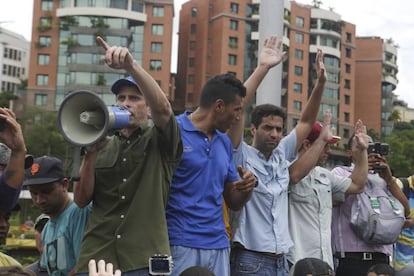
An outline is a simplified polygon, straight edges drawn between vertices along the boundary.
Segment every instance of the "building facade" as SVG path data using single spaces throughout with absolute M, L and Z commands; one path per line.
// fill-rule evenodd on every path
M 333 125 L 338 135 L 343 137 L 340 143 L 344 145 L 352 134 L 355 121 L 360 118 L 372 125 L 373 129 L 379 133 L 384 132 L 388 125 L 381 117 L 386 112 L 383 89 L 390 92 L 396 87 L 384 83 L 384 81 L 394 81 L 397 71 L 396 62 L 396 53 L 387 46 L 381 47 L 379 58 L 382 67 L 368 76 L 361 77 L 359 70 L 365 70 L 358 66 L 362 60 L 369 59 L 371 45 L 364 45 L 356 36 L 356 25 L 343 20 L 335 11 L 284 0 L 283 46 L 289 57 L 283 64 L 282 74 L 281 105 L 286 109 L 287 115 L 286 127 L 288 132 L 295 126 L 313 88 L 316 75 L 314 68 L 317 48 L 321 48 L 324 53 L 324 61 L 327 73 L 327 81 L 320 109 L 320 119 L 328 108 L 333 114 Z M 256 0 L 235 1 L 227 0 L 190 0 L 183 5 L 180 14 L 176 101 L 174 107 L 181 110 L 194 108 L 198 103 L 202 86 L 207 79 L 219 73 L 232 72 L 240 79 L 246 80 L 256 66 L 258 47 L 258 23 L 260 19 L 260 1 Z M 360 94 L 366 93 L 359 82 L 377 84 L 376 100 L 378 105 L 383 107 L 370 110 L 370 105 L 361 107 Z M 362 109 L 366 113 L 362 118 L 356 109 Z M 367 116 L 377 116 L 378 124 L 374 124 L 375 120 Z M 391 68 L 389 73 L 384 73 L 385 68 Z M 391 58 L 384 52 L 393 53 Z
M 58 1 L 48 0 L 34 0 L 33 23 L 30 64 L 27 95 L 25 100 L 27 105 L 33 105 L 45 107 L 49 110 L 57 110 L 66 95 L 72 91 L 87 90 L 96 92 L 108 105 L 113 104 L 115 100 L 110 88 L 114 81 L 125 76 L 125 71 L 112 69 L 103 63 L 102 58 L 105 51 L 96 42 L 96 37 L 100 36 L 106 40 L 108 44 L 127 47 L 140 65 L 151 74 L 168 96 L 172 95 L 173 81 L 170 73 L 171 61 L 172 31 L 172 24 L 174 13 L 173 0 L 62 0 Z

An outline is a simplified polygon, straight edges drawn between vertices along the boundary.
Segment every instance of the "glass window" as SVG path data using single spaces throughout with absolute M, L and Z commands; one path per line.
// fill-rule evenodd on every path
M 194 41 L 190 41 L 189 49 L 191 50 L 195 50 L 196 46 L 196 42 Z
M 53 0 L 42 0 L 41 5 L 41 10 L 44 11 L 51 11 L 53 8 Z
M 294 69 L 295 75 L 300 76 L 304 75 L 303 74 L 303 67 L 299 66 L 295 66 Z
M 345 138 L 349 138 L 350 136 L 350 130 L 345 128 L 343 130 L 343 137 Z
M 303 60 L 303 51 L 298 49 L 295 49 L 295 58 L 299 60 Z
M 39 39 L 39 46 L 44 47 L 49 47 L 51 44 L 51 38 L 48 36 L 40 36 Z
M 344 112 L 344 120 L 345 122 L 349 122 L 350 120 L 350 113 L 346 112 Z
M 187 80 L 188 84 L 193 84 L 194 82 L 194 75 L 192 74 L 190 75 L 188 75 L 188 82 Z
M 152 42 L 151 45 L 151 52 L 156 53 L 161 53 L 163 48 L 163 44 L 160 42 Z
M 237 56 L 235 55 L 229 54 L 228 57 L 228 64 L 231 65 L 237 65 Z
M 37 74 L 37 80 L 36 84 L 40 86 L 44 86 L 48 85 L 48 75 L 43 75 L 39 74 L 38 76 Z
M 189 57 L 189 67 L 194 67 L 195 65 L 195 60 L 192 56 L 190 59 Z
M 141 0 L 132 0 L 131 6 L 131 10 L 136 12 L 140 12 L 143 13 L 144 11 L 144 2 Z
M 231 2 L 230 5 L 230 9 L 232 13 L 236 13 L 236 15 L 239 11 L 239 4 L 234 2 Z
M 304 38 L 303 34 L 299 33 L 295 33 L 295 39 L 296 43 L 303 44 Z
M 339 83 L 339 73 L 336 73 L 327 71 L 326 74 L 327 72 L 327 80 L 330 82 L 335 83 Z
M 344 95 L 344 103 L 348 105 L 350 104 L 350 96 L 348 95 Z
M 294 86 L 294 92 L 297 93 L 302 93 L 302 84 L 300 83 L 296 83 L 295 81 Z
M 233 30 L 238 30 L 238 21 L 236 20 L 230 20 L 230 29 Z
M 46 54 L 39 54 L 38 57 L 38 65 L 48 65 L 50 61 L 50 56 Z
M 310 23 L 310 28 L 313 29 L 317 29 L 318 27 L 318 19 L 314 18 L 311 18 Z
M 333 88 L 325 87 L 323 93 L 324 97 L 331 98 L 337 100 L 338 98 L 339 93 L 337 88 Z
M 153 71 L 161 71 L 162 69 L 162 61 L 160 60 L 150 60 L 150 70 Z
M 352 34 L 348 32 L 346 32 L 346 42 L 352 42 Z
M 162 6 L 153 6 L 152 11 L 153 16 L 156 17 L 163 17 L 164 15 L 164 7 Z
M 159 24 L 153 24 L 152 27 L 152 34 L 155 35 L 162 35 L 164 34 L 163 29 L 163 25 Z
M 351 49 L 349 48 L 345 48 L 345 53 L 346 57 L 351 58 L 352 54 L 351 53 Z
M 195 34 L 196 32 L 196 24 L 191 24 L 190 26 L 190 30 L 191 34 Z
M 46 106 L 47 104 L 47 94 L 35 94 L 35 105 L 40 106 Z
M 302 109 L 302 102 L 300 101 L 294 101 L 293 104 L 293 108 L 299 111 L 303 110 Z
M 297 16 L 296 19 L 296 26 L 303 27 L 304 27 L 304 18 L 302 17 Z
M 351 65 L 349 64 L 345 64 L 345 69 L 346 73 L 351 73 Z
M 193 18 L 197 16 L 197 8 L 195 7 L 194 6 L 191 10 L 191 15 Z
M 346 88 L 350 89 L 351 87 L 351 81 L 349 79 L 345 79 L 344 88 Z
M 128 0 L 109 0 L 110 2 L 110 8 L 115 8 L 120 9 L 127 10 L 128 4 Z
M 236 37 L 229 37 L 229 47 L 232 48 L 237 48 L 238 46 L 238 38 Z

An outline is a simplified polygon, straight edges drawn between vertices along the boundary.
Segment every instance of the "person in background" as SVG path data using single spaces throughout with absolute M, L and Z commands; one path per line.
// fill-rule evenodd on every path
M 20 206 L 21 205 L 17 204 L 10 210 L 0 210 L 0 246 L 6 245 L 6 241 L 7 237 L 10 227 L 10 222 L 9 222 L 12 212 L 16 212 L 20 210 Z M 7 266 L 21 266 L 21 264 L 16 260 L 12 257 L 4 253 L 0 252 L 0 267 Z
M 350 217 L 352 204 L 354 200 L 355 195 L 349 195 L 343 203 L 334 206 L 332 213 L 332 248 L 334 255 L 338 260 L 338 266 L 336 269 L 336 276 L 365 276 L 369 268 L 374 265 L 379 263 L 390 264 L 390 256 L 393 254 L 393 244 L 369 244 L 365 242 L 355 234 L 350 225 Z M 384 191 L 389 192 L 403 205 L 406 218 L 410 211 L 407 199 L 397 184 L 385 157 L 378 153 L 368 153 L 368 166 L 369 170 L 366 185 L 376 185 L 376 187 L 381 187 Z M 356 164 L 352 163 L 350 167 L 336 167 L 331 171 L 342 176 L 348 176 L 354 168 Z M 353 163 L 355 159 L 353 145 L 354 135 L 352 135 L 348 143 L 348 153 Z M 373 141 L 369 136 L 369 142 Z M 373 169 L 377 167 L 382 169 Z
M 368 270 L 368 274 L 365 276 L 396 276 L 396 273 L 393 267 L 389 266 L 391 265 L 380 263 L 382 264 L 376 264 L 371 267 Z
M 308 257 L 320 258 L 334 268 L 331 244 L 332 201 L 343 202 L 348 194 L 363 193 L 368 173 L 368 161 L 367 156 L 368 138 L 366 134 L 366 129 L 360 119 L 355 124 L 354 154 L 355 168 L 350 176 L 346 177 L 337 175 L 322 167 L 330 154 L 330 145 L 339 141 L 340 137 L 333 136 L 331 125 L 331 113 L 327 112 L 324 117 L 324 124 L 316 122 L 311 132 L 303 142 L 299 152 L 299 157 L 289 168 L 291 175 L 289 202 L 289 229 L 294 244 L 288 255 L 289 262 L 293 264 L 298 260 Z
M 396 276 L 409 275 L 414 275 L 414 187 L 413 174 L 412 176 L 406 177 L 396 178 L 396 181 L 401 190 L 403 191 L 408 200 L 410 208 L 410 214 L 407 218 L 403 228 L 399 236 L 394 248 L 394 253 L 392 263 L 396 271 Z
M 79 208 L 68 195 L 69 181 L 64 172 L 62 161 L 58 158 L 47 156 L 43 156 L 34 159 L 32 166 L 26 170 L 23 186 L 29 190 L 33 203 L 43 213 L 49 216 L 50 220 L 45 226 L 42 232 L 42 254 L 40 262 L 41 269 L 47 269 L 48 274 L 52 276 L 69 275 L 73 275 L 76 262 L 80 250 L 80 246 L 91 209 L 90 205 L 84 208 Z
M 34 224 L 35 238 L 36 248 L 42 257 L 43 247 L 41 239 L 42 232 L 44 227 L 51 217 L 45 214 L 40 214 L 36 219 Z M 25 270 L 30 270 L 34 272 L 37 276 L 47 276 L 48 274 L 47 270 L 43 268 L 41 268 L 40 263 L 40 259 L 35 262 L 25 267 Z
M 296 126 L 287 136 L 283 137 L 286 115 L 285 111 L 281 108 L 271 104 L 265 104 L 257 105 L 251 113 L 250 130 L 253 137 L 252 146 L 243 141 L 244 125 L 244 113 L 249 102 L 255 94 L 257 88 L 270 69 L 282 62 L 285 53 L 281 51 L 282 41 L 275 36 L 271 36 L 266 40 L 260 55 L 257 67 L 245 83 L 247 92 L 242 107 L 242 118 L 227 131 L 235 149 L 234 156 L 235 163 L 252 171 L 258 177 L 258 185 L 254 190 L 250 199 L 239 211 L 231 213 L 232 236 L 231 269 L 232 275 L 246 274 L 287 276 L 289 269 L 285 255 L 292 245 L 288 227 L 288 208 L 289 164 L 295 157 L 302 142 L 308 135 L 316 120 L 324 88 L 326 77 L 322 51 L 318 49 L 315 60 L 317 79 L 311 95 Z
M 111 69 L 124 69 L 130 76 L 116 81 L 111 87 L 116 99 L 116 104 L 124 107 L 130 112 L 129 125 L 86 150 L 80 170 L 80 180 L 74 183 L 74 200 L 81 208 L 93 202 L 93 209 L 84 238 L 75 272 L 80 275 L 88 275 L 88 264 L 90 259 L 103 260 L 113 264 L 114 269 L 120 269 L 124 275 L 148 275 L 149 259 L 153 254 L 170 255 L 165 209 L 170 190 L 171 178 L 179 162 L 182 152 L 182 145 L 180 131 L 170 104 L 165 94 L 157 83 L 137 62 L 126 47 L 110 46 L 99 36 L 96 40 L 105 52 L 105 62 Z M 152 124 L 147 119 L 151 113 Z
M 335 276 L 335 274 L 331 266 L 327 263 L 322 260 L 315 258 L 307 257 L 309 258 L 304 258 L 297 261 L 292 267 L 289 274 L 291 276 Z

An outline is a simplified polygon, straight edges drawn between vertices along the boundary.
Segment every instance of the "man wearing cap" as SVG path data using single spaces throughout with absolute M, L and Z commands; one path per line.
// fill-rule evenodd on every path
M 41 258 L 40 267 L 47 269 L 49 275 L 69 275 L 73 270 L 77 260 L 85 228 L 90 214 L 91 206 L 80 208 L 72 201 L 68 194 L 69 180 L 65 176 L 62 161 L 54 157 L 44 156 L 35 159 L 31 167 L 26 170 L 23 186 L 29 190 L 34 205 L 39 208 L 41 212 L 49 216 L 50 220 L 45 226 L 42 232 L 42 236 L 43 252 Z
M 293 264 L 302 258 L 315 257 L 323 260 L 333 267 L 333 256 L 331 246 L 332 201 L 344 201 L 347 194 L 362 193 L 368 173 L 368 165 L 367 152 L 368 140 L 365 127 L 360 120 L 355 123 L 355 131 L 355 169 L 349 177 L 338 176 L 326 169 L 320 166 L 324 164 L 328 157 L 330 150 L 330 144 L 336 143 L 340 138 L 332 135 L 331 122 L 331 113 L 327 112 L 324 117 L 324 124 L 316 122 L 312 130 L 301 146 L 298 159 L 288 168 L 292 172 L 289 192 L 289 229 L 294 244 L 288 255 L 289 262 Z
M 16 204 L 19 196 L 21 187 L 24 177 L 25 161 L 29 167 L 32 160 L 31 156 L 26 157 L 26 148 L 20 124 L 16 120 L 15 114 L 10 109 L 4 108 L 0 108 L 0 123 L 4 126 L 0 131 L 0 140 L 4 142 L 4 144 L 0 142 L 0 210 L 10 211 Z
M 79 259 L 75 271 L 81 275 L 87 275 L 89 259 L 102 260 L 113 264 L 113 268 L 122 270 L 123 275 L 148 275 L 148 259 L 155 254 L 171 255 L 170 251 L 165 214 L 165 208 L 169 194 L 172 175 L 179 162 L 182 151 L 181 134 L 169 101 L 155 80 L 142 68 L 125 47 L 110 46 L 99 36 L 96 41 L 105 49 L 105 62 L 112 68 L 126 70 L 130 77 L 116 81 L 111 88 L 115 95 L 117 105 L 123 106 L 131 113 L 129 125 L 87 150 L 81 165 L 79 182 L 74 184 L 74 200 L 81 208 L 93 200 L 93 209 L 82 245 Z M 151 111 L 152 124 L 148 119 Z

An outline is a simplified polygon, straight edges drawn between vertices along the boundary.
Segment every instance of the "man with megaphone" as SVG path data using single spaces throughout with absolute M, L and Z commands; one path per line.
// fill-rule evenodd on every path
M 79 174 L 80 178 L 74 185 L 74 201 L 81 207 L 87 206 L 89 202 L 93 201 L 93 208 L 85 234 L 75 272 L 80 275 L 87 275 L 89 259 L 102 260 L 113 264 L 113 269 L 120 269 L 128 275 L 142 275 L 148 272 L 148 259 L 154 254 L 170 255 L 165 213 L 165 208 L 173 172 L 177 166 L 182 153 L 182 143 L 179 129 L 170 104 L 164 93 L 156 82 L 137 62 L 126 47 L 110 46 L 100 37 L 96 39 L 105 51 L 105 63 L 113 69 L 124 69 L 131 76 L 116 81 L 111 88 L 116 97 L 116 105 L 125 107 L 130 113 L 129 125 L 116 132 L 114 136 L 108 136 L 104 140 L 89 147 L 84 156 Z M 148 124 L 150 111 L 153 124 Z

